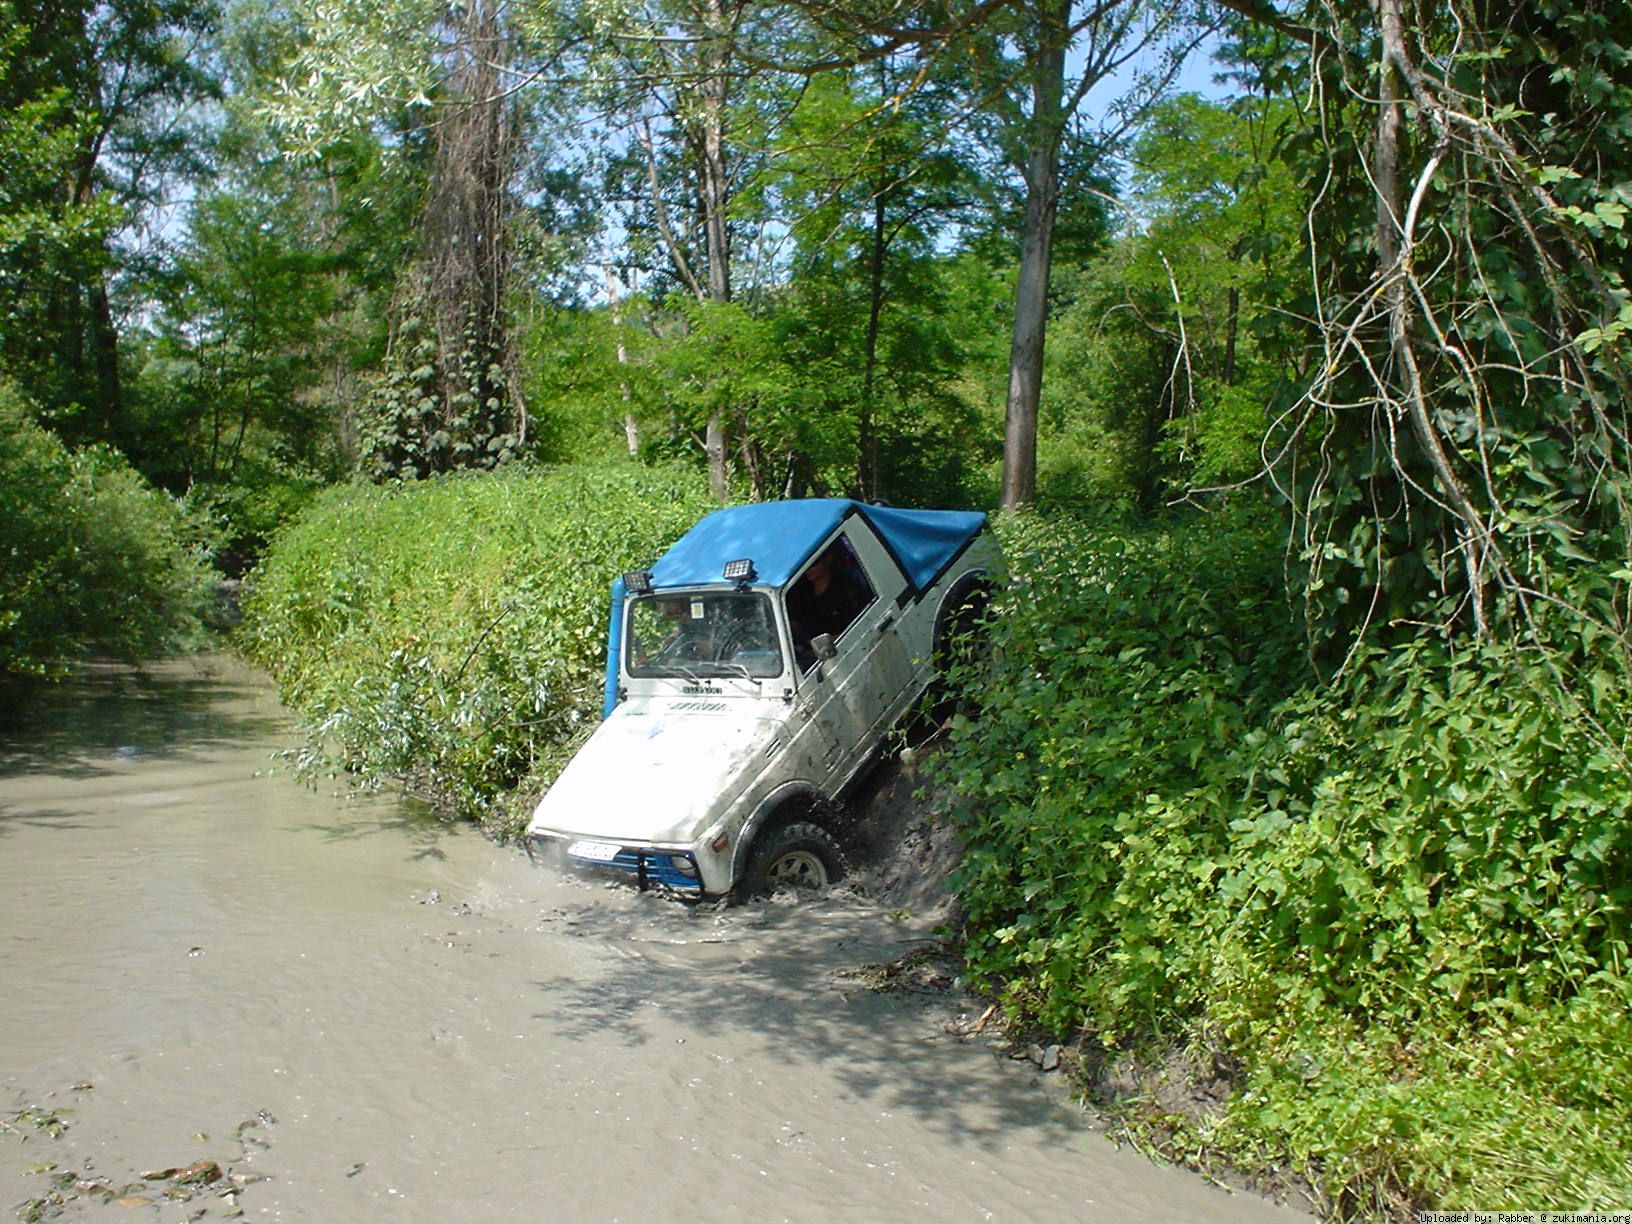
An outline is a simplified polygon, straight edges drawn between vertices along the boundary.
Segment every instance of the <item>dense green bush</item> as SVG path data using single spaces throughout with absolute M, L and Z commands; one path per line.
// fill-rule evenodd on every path
M 207 569 L 182 545 L 187 530 L 175 505 L 141 479 L 115 451 L 100 447 L 72 450 L 30 418 L 26 401 L 9 385 L 0 380 L 0 674 L 45 674 L 76 658 L 101 651 L 136 658 L 161 652 L 198 633 L 209 592 Z
M 698 478 L 662 469 L 563 468 L 546 471 L 512 468 L 496 472 L 380 486 L 359 484 L 331 489 L 277 536 L 254 576 L 241 638 L 247 652 L 276 675 L 283 695 L 311 724 L 307 768 L 331 762 L 363 778 L 402 777 L 460 813 L 502 823 L 507 815 L 497 801 L 507 789 L 550 776 L 599 714 L 609 582 L 624 570 L 649 563 L 710 507 Z
M 1024 515 L 1001 524 L 1015 580 L 994 605 L 995 671 L 973 687 L 944 766 L 957 793 L 969 848 L 961 882 L 971 971 L 1002 989 L 1015 1015 L 1064 1033 L 1085 1029 L 1114 1052 L 1190 1042 L 1239 1073 L 1228 1104 L 1202 1122 L 1164 1118 L 1201 1147 L 1264 1163 L 1287 1156 L 1342 1209 L 1365 1215 L 1421 1207 L 1607 1207 L 1632 1201 L 1632 999 L 1625 976 L 1632 873 L 1627 756 L 1628 698 L 1619 685 L 1577 685 L 1597 694 L 1590 712 L 1559 696 L 1554 668 L 1513 645 L 1458 649 L 1425 635 L 1401 650 L 1360 652 L 1338 682 L 1317 682 L 1283 597 L 1282 555 L 1273 529 L 1215 519 L 1134 531 Z M 1577 643 L 1562 663 L 1574 675 L 1595 675 L 1594 646 Z

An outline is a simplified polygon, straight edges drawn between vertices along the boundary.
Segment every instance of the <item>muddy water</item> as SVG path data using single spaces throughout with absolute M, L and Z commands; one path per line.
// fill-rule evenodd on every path
M 947 1034 L 963 1003 L 954 996 L 870 993 L 846 970 L 901 953 L 926 933 L 853 897 L 716 912 L 567 879 L 468 832 L 446 829 L 397 799 L 350 799 L 301 787 L 274 766 L 289 725 L 261 677 L 224 658 L 135 672 L 107 667 L 10 715 L 0 755 L 0 1212 L 40 1202 L 67 1220 L 226 1219 L 316 1221 L 909 1220 L 927 1211 L 949 1220 L 1262 1221 L 1300 1217 L 1113 1148 L 1084 1118 L 985 1042 Z M 233 1176 L 190 1191 L 140 1175 L 202 1160 Z

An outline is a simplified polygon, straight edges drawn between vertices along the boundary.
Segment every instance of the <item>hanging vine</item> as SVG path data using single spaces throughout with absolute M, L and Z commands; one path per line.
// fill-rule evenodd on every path
M 1313 199 L 1308 228 L 1312 290 L 1304 309 L 1320 337 L 1300 393 L 1286 406 L 1265 452 L 1270 472 L 1294 508 L 1311 632 L 1316 641 L 1352 642 L 1396 625 L 1488 640 L 1501 633 L 1538 643 L 1562 628 L 1627 641 L 1632 456 L 1628 420 L 1627 212 L 1632 206 L 1632 148 L 1622 131 L 1632 98 L 1622 64 L 1632 49 L 1632 9 L 1616 0 L 1507 7 L 1462 0 L 1447 6 L 1402 0 L 1328 0 L 1313 10 L 1306 130 L 1300 148 Z
M 399 287 L 390 354 L 370 397 L 371 423 L 364 441 L 363 467 L 376 478 L 418 477 L 456 469 L 491 468 L 513 456 L 527 443 L 528 421 L 507 314 L 507 298 L 515 267 L 509 228 L 515 202 L 512 184 L 519 153 L 520 118 L 504 87 L 513 42 L 496 0 L 469 0 L 450 9 L 444 100 L 434 131 L 434 152 L 423 225 L 421 256 Z

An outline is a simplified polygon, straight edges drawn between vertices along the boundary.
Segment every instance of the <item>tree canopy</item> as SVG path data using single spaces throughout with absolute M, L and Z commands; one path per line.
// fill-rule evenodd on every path
M 1381 4 L 955 3 L 930 8 L 709 0 L 537 0 L 515 7 L 264 5 L 33 6 L 10 0 L 0 50 L 4 369 L 70 443 L 109 438 L 166 489 L 217 506 L 250 548 L 288 502 L 250 489 L 311 490 L 351 468 L 381 480 L 536 457 L 692 457 L 720 497 L 815 491 L 1018 506 L 1040 497 L 1154 510 L 1197 495 L 1281 499 L 1314 651 L 1396 623 L 1486 636 L 1569 615 L 1617 636 L 1623 629 L 1626 289 L 1626 13 L 1610 0 L 1509 11 L 1462 0 L 1441 12 Z M 1174 76 L 1206 38 L 1218 72 L 1209 94 L 1175 94 Z

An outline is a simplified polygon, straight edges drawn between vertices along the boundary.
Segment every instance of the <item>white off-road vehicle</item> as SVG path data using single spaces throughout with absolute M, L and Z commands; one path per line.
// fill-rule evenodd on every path
M 822 887 L 842 874 L 842 855 L 828 814 L 873 761 L 887 733 L 924 694 L 956 639 L 981 607 L 997 551 L 982 513 L 888 509 L 845 499 L 777 501 L 723 509 L 706 516 L 647 571 L 626 574 L 613 584 L 604 719 L 539 803 L 527 832 L 542 849 L 562 853 L 574 867 L 618 873 L 639 883 L 707 895 L 762 892 L 784 885 Z

